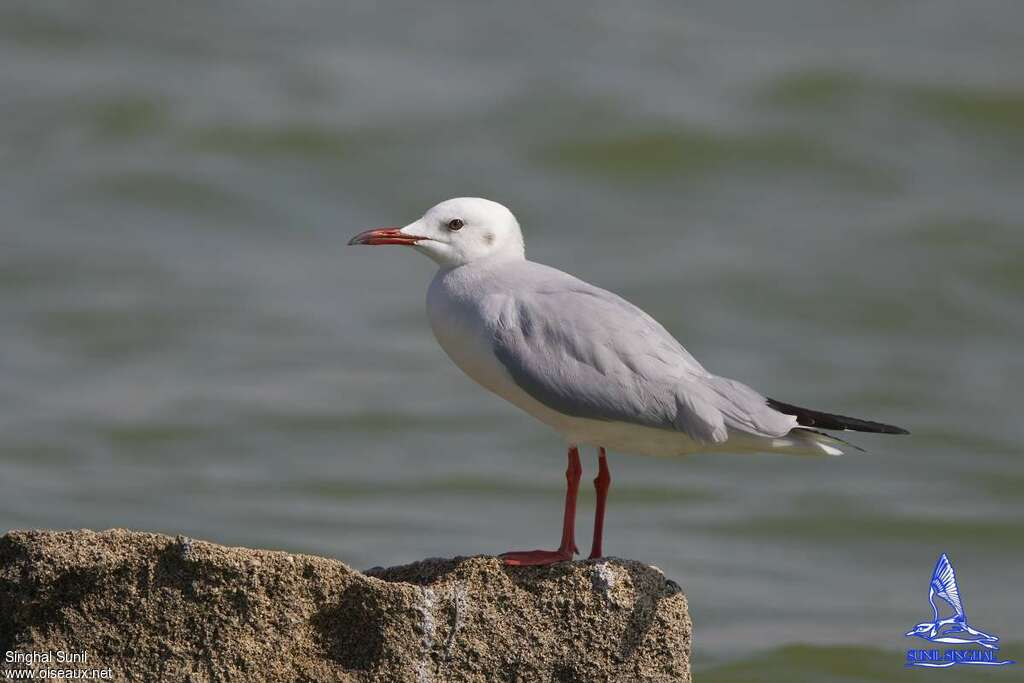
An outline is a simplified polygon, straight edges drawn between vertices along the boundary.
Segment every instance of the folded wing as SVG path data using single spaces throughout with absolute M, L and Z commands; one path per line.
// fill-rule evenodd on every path
M 794 418 L 770 409 L 765 398 L 740 382 L 711 375 L 653 318 L 620 297 L 566 275 L 564 280 L 546 281 L 542 286 L 523 292 L 496 294 L 488 304 L 494 314 L 493 351 L 516 383 L 534 399 L 563 414 L 588 419 L 614 421 L 683 432 L 701 444 L 723 443 L 730 428 L 765 436 L 781 436 L 797 425 Z

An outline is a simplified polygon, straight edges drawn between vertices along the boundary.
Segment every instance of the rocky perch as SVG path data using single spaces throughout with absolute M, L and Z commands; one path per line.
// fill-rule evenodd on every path
M 405 566 L 359 572 L 338 561 L 318 557 L 223 546 L 184 538 L 121 530 L 83 531 L 13 531 L 0 538 L 0 668 L 110 669 L 114 681 L 412 681 L 690 681 L 691 624 L 684 594 L 658 570 L 634 561 L 610 559 L 514 569 L 491 557 L 431 559 Z M 10 663 L 10 654 L 49 653 L 51 663 Z M 64 653 L 86 655 L 85 663 L 57 663 Z

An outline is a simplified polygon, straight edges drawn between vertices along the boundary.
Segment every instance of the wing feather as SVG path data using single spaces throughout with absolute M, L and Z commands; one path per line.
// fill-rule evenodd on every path
M 493 351 L 517 385 L 542 404 L 563 414 L 588 419 L 620 422 L 683 432 L 699 443 L 709 444 L 726 442 L 730 428 L 767 436 L 781 436 L 795 426 L 795 419 L 768 408 L 765 398 L 744 384 L 708 373 L 656 320 L 620 297 L 554 270 L 565 279 L 542 281 L 544 285 L 524 292 L 493 294 L 487 308 L 497 313 L 493 337 Z
M 949 603 L 958 615 L 963 615 L 964 613 L 954 570 L 947 556 L 943 553 L 939 558 L 933 573 L 931 584 L 937 595 Z

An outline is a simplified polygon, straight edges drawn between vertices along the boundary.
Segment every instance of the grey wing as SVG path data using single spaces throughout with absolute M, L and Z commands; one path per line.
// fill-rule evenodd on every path
M 518 386 L 539 402 L 566 415 L 597 420 L 614 421 L 683 432 L 699 443 L 721 443 L 727 440 L 729 427 L 755 433 L 785 434 L 796 421 L 768 408 L 763 397 L 740 383 L 711 375 L 653 318 L 616 295 L 573 279 L 577 284 L 569 288 L 540 289 L 492 301 L 495 325 L 492 349 Z
M 734 430 L 758 436 L 769 437 L 779 437 L 787 434 L 793 429 L 798 427 L 797 419 L 793 416 L 782 413 L 770 407 L 765 397 L 750 387 L 738 381 L 715 375 L 709 374 L 696 379 L 696 387 L 686 387 L 681 390 L 692 390 L 701 392 L 711 404 L 719 410 L 727 427 Z

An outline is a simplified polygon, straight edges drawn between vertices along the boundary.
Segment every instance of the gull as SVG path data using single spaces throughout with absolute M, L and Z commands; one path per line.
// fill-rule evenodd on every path
M 404 245 L 430 257 L 439 267 L 427 290 L 426 309 L 435 338 L 452 361 L 474 381 L 556 430 L 568 444 L 567 486 L 560 546 L 555 550 L 514 551 L 501 555 L 509 565 L 538 565 L 569 560 L 578 552 L 575 542 L 576 499 L 582 472 L 578 446 L 588 445 L 599 449 L 595 520 L 590 558 L 601 558 L 606 500 L 611 481 L 605 450 L 674 457 L 695 452 L 770 452 L 841 455 L 847 443 L 820 430 L 849 430 L 893 434 L 909 433 L 895 426 L 802 408 L 765 397 L 743 383 L 710 373 L 655 319 L 623 298 L 559 270 L 527 259 L 522 231 L 514 215 L 504 206 L 486 199 L 462 197 L 442 201 L 408 226 L 370 229 L 351 238 L 349 245 Z

